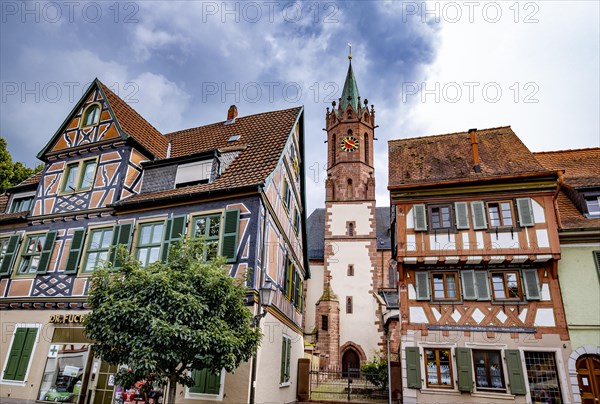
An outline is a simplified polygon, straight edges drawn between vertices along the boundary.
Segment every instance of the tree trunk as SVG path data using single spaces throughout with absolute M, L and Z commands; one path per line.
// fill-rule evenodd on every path
M 168 394 L 168 398 L 166 402 L 166 404 L 175 404 L 176 402 L 177 379 L 177 378 L 174 374 L 173 376 L 170 377 L 169 381 Z

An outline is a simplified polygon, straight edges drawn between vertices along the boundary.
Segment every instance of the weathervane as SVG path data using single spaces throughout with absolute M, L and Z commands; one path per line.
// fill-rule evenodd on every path
M 350 43 L 348 43 L 349 51 L 348 59 L 351 60 L 352 58 L 352 44 Z

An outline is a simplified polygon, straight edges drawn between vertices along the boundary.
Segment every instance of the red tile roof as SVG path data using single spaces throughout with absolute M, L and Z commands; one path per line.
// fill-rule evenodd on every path
M 533 153 L 537 160 L 545 167 L 549 169 L 560 170 L 565 170 L 564 181 L 565 186 L 575 190 L 583 188 L 595 187 L 600 189 L 600 148 L 587 148 L 583 149 L 565 150 Z M 600 228 L 600 218 L 588 218 L 583 215 L 565 192 L 560 192 L 557 199 L 561 228 L 567 230 L 571 229 L 594 228 Z
M 116 117 L 119 124 L 124 131 L 144 147 L 146 148 L 158 158 L 165 158 L 167 153 L 168 143 L 167 139 L 155 128 L 149 123 L 136 111 L 114 93 L 106 86 L 98 80 L 103 91 Z
M 42 176 L 42 170 L 40 170 L 40 171 L 34 174 L 25 180 L 15 186 L 10 188 L 18 188 L 25 187 L 38 184 Z
M 228 190 L 236 188 L 257 186 L 263 184 L 265 179 L 275 168 L 281 156 L 287 140 L 302 110 L 302 106 L 289 109 L 264 113 L 243 117 L 238 117 L 235 122 L 227 125 L 223 122 L 208 125 L 167 134 L 166 138 L 171 142 L 171 157 L 174 158 L 219 149 L 223 150 L 233 147 L 241 152 L 226 170 L 214 182 L 155 192 L 136 195 L 120 202 L 119 204 L 137 203 L 157 199 L 164 199 L 200 193 Z M 232 142 L 227 141 L 234 135 L 239 135 L 239 139 Z
M 2 215 L 5 210 L 7 206 L 8 200 L 9 198 L 7 194 L 0 194 L 0 215 Z
M 509 126 L 479 130 L 475 131 L 479 152 L 481 172 L 477 174 L 473 168 L 475 164 L 470 135 L 468 132 L 464 132 L 389 141 L 389 187 L 413 184 L 423 184 L 456 180 L 468 180 L 526 173 L 535 173 L 548 171 L 535 159 L 533 155 L 512 130 Z
M 541 164 L 548 169 L 559 170 L 565 170 L 564 178 L 566 183 L 575 188 L 579 187 L 596 186 L 600 187 L 600 148 L 588 148 L 584 149 L 562 150 L 559 151 L 537 152 L 533 154 Z

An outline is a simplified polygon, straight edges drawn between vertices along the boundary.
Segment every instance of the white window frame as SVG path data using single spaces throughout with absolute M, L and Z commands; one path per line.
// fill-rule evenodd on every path
M 457 347 L 456 343 L 441 342 L 437 343 L 431 342 L 418 342 L 417 345 L 419 349 L 420 358 L 421 376 L 423 378 L 422 383 L 422 392 L 449 393 L 455 393 L 459 396 L 461 393 L 458 388 L 458 378 L 455 354 L 456 356 L 455 350 Z M 444 388 L 428 387 L 425 379 L 427 374 L 425 363 L 425 355 L 424 351 L 428 348 L 433 349 L 450 349 L 450 358 L 452 365 L 452 370 L 453 384 L 452 388 Z
M 219 394 L 215 395 L 214 394 L 192 393 L 189 392 L 189 387 L 185 387 L 185 399 L 208 401 L 223 401 L 224 395 L 225 374 L 226 372 L 222 369 L 220 373 L 220 383 Z
M 206 180 L 209 184 L 211 181 L 212 168 L 214 160 L 209 158 L 208 160 L 204 160 L 178 165 L 176 170 L 175 187 L 178 185 L 190 183 L 195 183 Z M 200 175 L 198 175 L 197 169 L 200 169 Z M 208 172 L 204 171 L 208 168 Z
M 509 349 L 506 344 L 489 344 L 473 342 L 465 342 L 465 348 L 471 348 L 471 362 L 473 382 L 473 392 L 471 393 L 471 397 L 492 398 L 490 399 L 499 398 L 514 399 L 516 395 L 509 393 L 510 387 L 508 370 L 505 359 L 505 350 Z M 477 387 L 475 370 L 473 362 L 473 350 L 494 350 L 500 352 L 503 373 L 506 392 L 496 392 L 485 390 L 478 391 Z
M 11 337 L 11 341 L 8 348 L 3 366 L 1 370 L 0 379 L 0 384 L 12 385 L 17 386 L 26 386 L 28 382 L 29 373 L 31 368 L 36 351 L 37 346 L 40 341 L 40 333 L 42 325 L 38 323 L 16 323 Z M 33 345 L 32 349 L 32 353 L 30 357 L 26 372 L 25 371 L 24 381 L 6 380 L 3 378 L 13 345 L 16 332 L 20 328 L 37 328 L 36 338 Z

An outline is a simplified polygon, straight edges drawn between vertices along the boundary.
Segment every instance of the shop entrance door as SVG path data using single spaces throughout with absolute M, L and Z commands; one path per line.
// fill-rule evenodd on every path
M 90 373 L 90 379 L 88 384 L 89 388 L 86 404 L 113 404 L 114 400 L 114 376 L 117 371 L 117 366 L 103 362 L 98 358 L 94 358 L 92 369 Z

